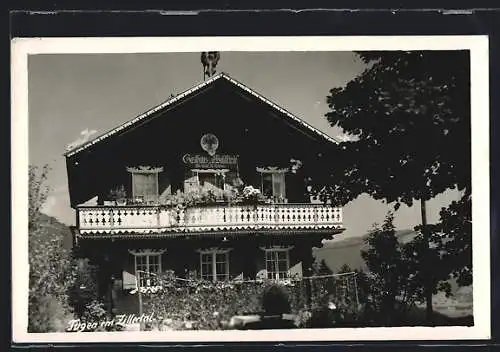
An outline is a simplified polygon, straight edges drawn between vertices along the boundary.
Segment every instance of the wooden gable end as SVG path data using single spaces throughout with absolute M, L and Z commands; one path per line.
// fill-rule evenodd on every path
M 318 161 L 318 155 L 324 155 L 334 150 L 335 144 L 300 123 L 286 116 L 284 112 L 278 110 L 227 80 L 219 79 L 197 91 L 193 94 L 163 109 L 158 110 L 145 119 L 75 154 L 66 156 L 71 205 L 75 206 L 90 199 L 126 173 L 124 165 L 155 165 L 160 164 L 173 172 L 179 172 L 179 162 L 186 153 L 202 153 L 200 138 L 207 133 L 214 133 L 219 140 L 218 153 L 227 153 L 237 155 L 243 160 L 253 161 L 247 165 L 266 164 L 288 166 L 291 158 Z

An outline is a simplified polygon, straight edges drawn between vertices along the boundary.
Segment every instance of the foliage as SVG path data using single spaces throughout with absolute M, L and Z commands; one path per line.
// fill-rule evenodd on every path
M 127 193 L 125 189 L 124 185 L 121 185 L 110 191 L 110 199 L 115 200 L 122 200 L 127 198 Z
M 204 188 L 200 186 L 192 186 L 188 191 L 184 192 L 178 190 L 175 194 L 163 196 L 160 200 L 160 204 L 175 210 L 181 210 L 193 206 L 217 204 L 221 202 L 225 202 L 230 204 L 237 201 L 238 193 L 236 189 L 230 189 L 221 191 L 216 193 L 212 190 Z
M 451 287 L 448 279 L 451 271 L 451 277 L 458 278 L 462 277 L 466 285 L 471 284 L 467 279 L 467 252 L 463 253 L 462 248 L 471 248 L 461 243 L 455 244 L 455 240 L 470 241 L 470 235 L 458 236 L 444 233 L 443 219 L 451 219 L 446 227 L 465 233 L 471 225 L 470 221 L 466 221 L 467 216 L 463 215 L 449 214 L 470 211 L 470 199 L 465 194 L 461 201 L 452 203 L 449 207 L 442 210 L 442 223 L 430 226 L 425 239 L 421 231 L 421 226 L 416 226 L 417 234 L 414 240 L 406 243 L 398 243 L 392 223 L 393 215 L 389 213 L 382 227 L 376 226 L 367 239 L 369 247 L 361 253 L 369 269 L 367 273 L 352 269 L 345 264 L 338 273 L 356 272 L 357 297 L 360 305 L 357 309 L 340 301 L 336 301 L 337 311 L 333 312 L 327 311 L 325 301 L 320 302 L 320 308 L 313 316 L 314 324 L 324 324 L 325 314 L 335 321 L 335 326 L 378 326 L 421 325 L 430 322 L 425 320 L 416 304 L 424 301 L 424 288 L 428 283 L 435 295 L 438 290 L 446 292 L 448 297 L 451 293 Z M 433 314 L 432 322 L 436 324 L 440 321 L 445 325 L 451 324 L 453 320 L 445 321 L 437 314 Z M 422 267 L 433 267 L 432 271 L 426 274 Z M 336 295 L 340 297 L 350 297 L 345 295 Z
M 200 186 L 195 187 L 191 187 L 189 191 L 185 192 L 178 191 L 172 195 L 168 195 L 161 200 L 161 204 L 166 206 L 175 210 L 179 210 L 194 206 L 216 204 L 222 201 L 226 202 L 229 204 L 255 204 L 264 203 L 265 199 L 258 189 L 256 189 L 251 186 L 240 187 L 241 191 L 235 188 L 229 190 L 225 190 L 216 195 L 213 190 L 206 189 Z
M 68 298 L 68 291 L 76 278 L 72 269 L 71 253 L 64 248 L 63 243 L 64 234 L 50 230 L 40 225 L 40 211 L 47 197 L 48 189 L 45 183 L 49 169 L 48 166 L 41 167 L 29 166 L 29 269 L 29 309 L 28 332 L 49 332 L 64 331 L 66 321 L 72 317 L 72 312 Z
M 97 267 L 91 264 L 87 258 L 76 258 L 74 261 L 74 265 L 75 279 L 72 286 L 69 291 L 69 297 L 70 303 L 74 310 L 75 315 L 79 318 L 85 318 L 89 319 L 97 312 L 95 307 L 99 305 L 100 298 L 98 294 L 97 273 Z
M 472 229 L 471 196 L 470 192 L 466 192 L 459 201 L 452 202 L 448 207 L 441 210 L 440 217 L 440 231 L 442 235 L 442 246 L 438 249 L 444 251 L 443 259 L 453 278 L 457 279 L 457 283 L 462 286 L 467 286 L 472 284 Z
M 38 228 L 38 221 L 40 216 L 40 212 L 42 207 L 46 200 L 49 192 L 49 188 L 46 184 L 47 177 L 50 170 L 49 165 L 44 165 L 43 167 L 33 166 L 29 165 L 29 191 L 28 195 L 29 199 L 29 230 Z
M 344 327 L 353 327 L 365 325 L 362 314 L 361 288 L 360 281 L 363 277 L 361 272 L 357 272 L 345 264 L 341 268 L 338 273 L 332 274 L 331 270 L 325 265 L 324 261 L 314 263 L 317 264 L 313 268 L 314 275 L 318 275 L 321 277 L 311 282 L 311 303 L 310 310 L 301 311 L 298 316 L 302 327 L 319 328 Z
M 320 262 L 316 259 L 315 259 L 312 265 L 312 271 L 313 275 L 329 275 L 333 274 L 332 270 L 329 268 L 324 259 L 323 258 Z
M 331 111 L 326 114 L 331 125 L 341 127 L 353 140 L 340 143 L 339 154 L 336 158 L 332 181 L 335 186 L 330 189 L 332 197 L 343 205 L 363 193 L 368 193 L 376 199 L 383 199 L 389 202 L 401 202 L 411 206 L 414 199 L 428 199 L 456 185 L 459 189 L 470 188 L 470 129 L 469 54 L 465 51 L 432 51 L 420 52 L 389 51 L 385 52 L 364 52 L 358 54 L 369 66 L 364 72 L 342 88 L 333 88 L 327 101 Z
M 200 187 L 192 187 L 188 192 L 184 192 L 178 191 L 172 195 L 168 195 L 162 200 L 162 204 L 174 209 L 180 210 L 188 207 L 203 204 L 213 204 L 217 202 L 217 198 L 213 191 L 204 189 Z
M 228 322 L 234 315 L 251 314 L 261 314 L 264 310 L 263 303 L 260 299 L 264 291 L 269 289 L 273 293 L 274 289 L 270 289 L 265 281 L 259 282 L 211 282 L 204 280 L 180 280 L 167 273 L 161 276 L 161 289 L 153 294 L 146 295 L 146 311 L 152 311 L 157 315 L 158 325 L 168 321 L 170 325 L 174 325 L 179 329 L 187 329 L 185 324 L 189 322 L 188 327 L 194 329 L 221 329 L 223 321 Z M 293 286 L 283 286 L 283 291 L 276 295 L 270 295 L 271 299 L 279 296 L 278 300 L 289 297 L 291 310 L 297 310 L 305 298 L 291 292 Z M 265 301 L 266 307 L 269 302 Z
M 274 315 L 281 314 L 290 313 L 291 309 L 289 299 L 287 292 L 280 286 L 275 284 L 264 288 L 262 295 L 262 306 L 266 314 Z
M 412 242 L 410 248 L 399 243 L 395 234 L 395 229 L 393 223 L 393 214 L 389 213 L 380 229 L 377 225 L 367 239 L 369 249 L 360 251 L 369 271 L 366 278 L 369 286 L 366 310 L 375 313 L 374 320 L 383 319 L 379 323 L 386 325 L 392 325 L 396 324 L 401 315 L 417 301 L 423 298 L 422 284 L 418 275 L 419 271 L 414 257 L 416 248 Z
M 365 193 L 389 203 L 395 202 L 395 210 L 403 203 L 411 206 L 414 200 L 426 201 L 451 188 L 471 190 L 470 120 L 470 100 L 469 53 L 465 51 L 389 51 L 385 52 L 359 52 L 359 56 L 368 66 L 363 73 L 343 87 L 331 89 L 327 101 L 331 111 L 325 114 L 331 125 L 340 127 L 351 140 L 340 143 L 340 147 L 335 155 L 335 166 L 330 178 L 321 183 L 328 185 L 321 196 L 342 205 Z M 430 263 L 421 260 L 419 266 L 424 282 L 429 320 L 432 314 L 432 294 L 435 284 Z M 420 230 L 421 235 L 413 245 L 424 257 L 433 251 L 429 247 L 431 230 L 423 226 Z M 422 224 L 426 225 L 425 216 L 422 212 Z
M 72 320 L 74 317 L 67 303 L 59 298 L 53 297 L 49 295 L 41 295 L 29 298 L 28 327 L 28 333 L 64 332 L 67 327 L 68 321 Z
M 440 265 L 443 271 L 448 277 L 456 280 L 459 286 L 467 286 L 472 284 L 472 242 L 471 193 L 466 191 L 459 201 L 454 201 L 447 207 L 441 209 L 440 216 L 440 220 L 437 224 L 429 225 L 429 229 L 433 236 L 433 241 L 435 244 L 435 250 L 440 254 Z
M 101 318 L 105 312 L 97 294 L 97 286 L 94 267 L 89 264 L 88 260 L 74 258 L 71 252 L 65 248 L 63 244 L 65 233 L 44 225 L 45 218 L 41 216 L 41 209 L 46 200 L 49 190 L 46 184 L 49 167 L 29 166 L 29 284 L 28 307 L 28 332 L 64 332 L 68 326 L 68 322 L 76 318 L 87 320 L 93 320 Z
M 284 281 L 277 283 L 273 281 L 246 281 L 214 282 L 197 279 L 190 280 L 175 278 L 173 272 L 166 272 L 160 276 L 160 285 L 153 290 L 143 290 L 144 312 L 155 312 L 157 327 L 168 325 L 172 329 L 224 329 L 233 316 L 240 315 L 274 315 L 288 313 L 296 315 L 296 324 L 301 327 L 314 325 L 311 318 L 322 305 L 326 306 L 333 301 L 346 311 L 348 306 L 344 304 L 345 298 L 339 297 L 334 286 L 328 287 L 326 291 L 321 291 L 318 287 L 325 287 L 321 283 L 324 279 Z M 311 301 L 320 302 L 309 307 L 307 296 L 307 283 L 313 286 L 311 294 Z M 131 293 L 137 294 L 134 289 Z M 336 281 L 330 280 L 331 284 Z
M 254 188 L 254 187 L 250 185 L 244 187 L 241 196 L 241 200 L 243 204 L 256 204 L 263 203 L 265 202 L 265 198 L 262 194 L 259 189 Z

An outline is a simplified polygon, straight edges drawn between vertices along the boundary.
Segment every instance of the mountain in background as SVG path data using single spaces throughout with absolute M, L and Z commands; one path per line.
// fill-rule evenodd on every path
M 364 262 L 361 256 L 361 249 L 367 249 L 367 246 L 365 242 L 369 235 L 369 233 L 362 236 L 342 238 L 342 235 L 338 235 L 333 241 L 326 241 L 322 248 L 313 248 L 313 254 L 318 261 L 324 260 L 326 264 L 334 273 L 339 271 L 342 265 L 346 264 L 353 269 L 367 270 Z M 400 242 L 405 243 L 409 242 L 416 236 L 416 232 L 413 230 L 396 230 L 396 236 Z
M 331 241 L 326 241 L 322 248 L 313 248 L 313 254 L 318 261 L 324 260 L 326 264 L 334 273 L 339 271 L 342 265 L 347 264 L 353 269 L 359 269 L 366 271 L 367 269 L 361 256 L 361 250 L 367 247 L 365 241 L 370 234 L 366 234 L 363 236 L 342 238 L 341 235 Z M 453 296 L 448 298 L 441 292 L 434 296 L 433 304 L 435 311 L 450 317 L 462 317 L 472 315 L 472 286 L 463 287 L 459 287 L 454 280 L 450 280 Z M 58 233 L 63 234 L 63 247 L 71 251 L 73 243 L 72 234 L 70 228 L 53 217 L 44 214 L 40 214 L 39 225 L 45 228 L 47 232 Z M 396 232 L 396 236 L 400 242 L 405 243 L 412 240 L 416 236 L 416 232 L 412 230 L 400 230 Z
M 342 265 L 346 264 L 353 269 L 357 269 L 367 271 L 367 268 L 361 255 L 361 249 L 368 249 L 365 241 L 369 235 L 368 233 L 362 236 L 341 238 L 341 235 L 330 241 L 326 241 L 322 248 L 313 248 L 313 253 L 317 261 L 324 260 L 325 264 L 335 273 L 339 271 Z M 472 314 L 472 286 L 459 287 L 455 280 L 448 280 L 452 288 L 452 297 L 446 297 L 444 292 L 438 292 L 438 294 L 434 295 L 433 304 L 435 311 L 439 312 L 448 316 L 460 317 Z M 396 230 L 396 236 L 400 243 L 406 243 L 412 240 L 416 235 L 415 230 Z
M 45 231 L 54 233 L 58 233 L 62 234 L 63 238 L 63 245 L 65 249 L 70 250 L 72 249 L 73 243 L 72 234 L 70 228 L 66 225 L 62 223 L 55 218 L 40 212 L 39 222 L 39 226 L 45 229 Z

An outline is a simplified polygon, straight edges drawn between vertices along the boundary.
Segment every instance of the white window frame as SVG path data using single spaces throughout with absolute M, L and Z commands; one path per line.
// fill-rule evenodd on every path
M 266 278 L 269 279 L 269 273 L 270 271 L 268 267 L 268 262 L 272 262 L 267 259 L 268 257 L 268 253 L 276 253 L 275 259 L 274 257 L 272 261 L 275 261 L 275 266 L 278 270 L 274 273 L 274 277 L 270 280 L 282 281 L 288 279 L 290 274 L 290 251 L 294 246 L 288 247 L 283 247 L 277 246 L 275 247 L 271 247 L 261 248 L 264 252 L 264 259 L 266 271 Z M 279 252 L 286 252 L 286 264 L 285 277 L 281 278 L 279 276 L 280 273 L 283 273 L 283 271 L 279 271 L 279 261 L 277 253 Z
M 285 175 L 289 170 L 285 168 L 271 167 L 257 167 L 256 170 L 260 173 L 261 181 L 261 185 L 260 189 L 263 195 L 264 191 L 264 174 L 271 174 L 272 179 L 271 179 L 273 191 L 273 199 L 280 197 L 275 194 L 275 187 L 274 189 L 276 175 L 280 175 L 280 178 L 282 178 L 283 196 L 283 202 L 287 203 L 286 190 L 286 177 Z
M 230 278 L 230 258 L 229 253 L 232 249 L 209 249 L 205 250 L 198 250 L 200 257 L 200 278 L 203 279 L 203 255 L 211 255 L 211 259 L 212 265 L 211 269 L 212 281 L 214 282 L 218 281 L 217 275 L 222 275 L 221 273 L 217 273 L 217 263 L 216 259 L 218 254 L 225 254 L 225 272 L 224 274 L 226 278 L 225 281 L 228 281 Z
M 147 270 L 145 270 L 149 275 L 151 274 L 149 268 L 149 262 L 151 257 L 158 257 L 158 272 L 152 275 L 160 275 L 162 272 L 162 255 L 164 252 L 164 250 L 128 250 L 134 257 L 134 270 L 136 281 L 136 287 L 137 289 L 140 285 L 139 279 L 145 274 L 142 271 L 138 276 L 137 259 L 139 257 L 146 257 L 146 266 Z M 144 287 L 148 287 L 151 286 L 149 281 Z

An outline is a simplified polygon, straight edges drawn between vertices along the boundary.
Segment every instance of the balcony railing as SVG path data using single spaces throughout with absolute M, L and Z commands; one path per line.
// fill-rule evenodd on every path
M 162 206 L 129 205 L 125 206 L 103 206 L 81 207 L 77 208 L 78 226 L 81 233 L 124 232 L 188 232 L 211 231 L 230 229 L 252 229 L 319 228 L 342 228 L 342 209 L 322 204 L 297 204 L 287 203 L 285 204 L 242 205 L 218 205 L 189 207 L 185 209 L 176 210 Z

